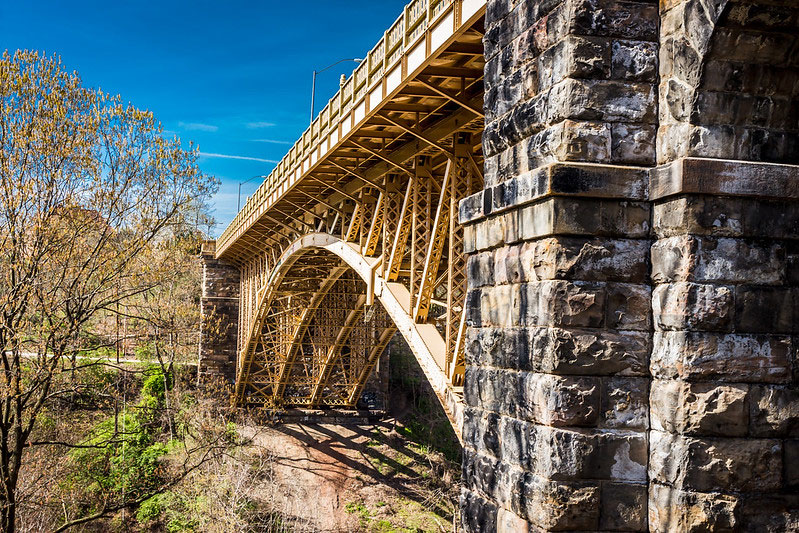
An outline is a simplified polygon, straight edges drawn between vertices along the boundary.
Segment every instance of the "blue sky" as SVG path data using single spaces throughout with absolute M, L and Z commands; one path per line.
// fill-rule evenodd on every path
M 238 0 L 137 0 L 126 2 L 102 0 L 0 0 L 0 49 L 30 49 L 60 54 L 67 69 L 79 71 L 85 85 L 103 89 L 154 113 L 167 131 L 176 133 L 185 143 L 193 139 L 204 154 L 199 163 L 204 171 L 217 176 L 223 183 L 214 201 L 219 234 L 236 213 L 238 182 L 269 171 L 308 125 L 312 72 L 343 58 L 363 57 L 401 12 L 406 0 L 284 1 Z M 344 63 L 322 74 L 317 83 L 317 112 L 337 90 L 339 75 L 352 72 L 355 63 Z M 258 179 L 242 186 L 242 197 L 258 188 Z

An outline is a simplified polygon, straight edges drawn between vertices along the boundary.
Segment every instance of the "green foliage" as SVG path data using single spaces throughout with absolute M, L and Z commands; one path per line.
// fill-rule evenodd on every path
M 153 354 L 154 350 L 151 343 L 143 343 L 135 347 L 134 351 L 134 355 L 136 359 L 143 361 L 149 361 L 153 359 L 154 355 Z
M 142 384 L 141 395 L 142 401 L 151 399 L 158 405 L 162 404 L 164 400 L 166 391 L 172 389 L 174 383 L 174 379 L 171 373 L 164 373 L 160 366 L 152 365 L 145 370 L 145 378 Z
M 143 384 L 138 404 L 115 417 L 109 418 L 95 425 L 87 439 L 82 443 L 83 447 L 72 450 L 71 458 L 77 467 L 64 482 L 74 488 L 82 487 L 97 502 L 110 496 L 119 497 L 124 496 L 127 500 L 136 499 L 154 491 L 165 482 L 163 459 L 176 444 L 171 441 L 161 439 L 161 430 L 156 424 L 157 408 L 163 405 L 166 386 L 172 380 L 166 379 L 159 368 L 149 368 Z M 142 512 L 144 518 L 157 513 L 162 500 L 151 498 Z
M 345 506 L 346 513 L 358 515 L 361 529 L 370 533 L 402 533 L 437 532 L 441 530 L 441 522 L 435 518 L 435 514 L 416 502 L 405 499 L 400 499 L 395 503 L 400 507 L 395 519 L 400 525 L 395 525 L 391 520 L 384 518 L 377 518 L 374 513 L 362 502 L 350 502 Z M 386 506 L 386 502 L 378 502 L 375 507 L 379 509 Z
M 160 494 L 146 500 L 141 504 L 136 514 L 137 521 L 144 524 L 158 520 L 164 511 L 162 503 L 167 496 L 166 492 L 165 494 Z
M 142 503 L 137 511 L 136 518 L 139 523 L 145 526 L 152 526 L 160 522 L 165 524 L 165 528 L 168 533 L 191 533 L 200 531 L 199 521 L 191 516 L 192 510 L 202 503 L 188 498 L 178 493 L 169 491 L 162 494 L 156 495 Z
M 371 514 L 368 508 L 361 502 L 349 502 L 345 507 L 346 512 L 349 514 L 355 514 L 359 516 L 360 520 L 361 527 L 366 527 L 369 523 L 371 519 Z

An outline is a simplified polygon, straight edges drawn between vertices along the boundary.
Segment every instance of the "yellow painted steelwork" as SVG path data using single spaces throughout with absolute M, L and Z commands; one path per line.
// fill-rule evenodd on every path
M 459 416 L 459 392 L 463 381 L 466 279 L 462 229 L 457 219 L 459 201 L 482 188 L 483 44 L 485 0 L 414 0 L 258 189 L 217 242 L 217 256 L 239 265 L 242 272 L 236 398 L 241 404 L 315 406 L 354 405 L 380 355 L 395 332 L 404 334 L 457 427 Z

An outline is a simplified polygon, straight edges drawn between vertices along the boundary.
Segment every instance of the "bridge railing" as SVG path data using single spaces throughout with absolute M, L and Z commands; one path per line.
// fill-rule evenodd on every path
M 446 39 L 480 10 L 486 4 L 486 0 L 412 0 L 404 9 L 403 13 L 386 32 L 336 94 L 258 188 L 217 241 L 217 256 L 221 255 L 284 194 L 333 148 L 406 79 L 418 69 L 431 53 L 436 51 Z

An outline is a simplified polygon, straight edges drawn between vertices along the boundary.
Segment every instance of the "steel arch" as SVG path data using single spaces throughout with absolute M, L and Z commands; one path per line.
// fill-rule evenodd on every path
M 252 385 L 252 374 L 253 360 L 267 313 L 275 294 L 283 279 L 304 255 L 312 251 L 325 251 L 340 259 L 347 269 L 352 270 L 367 286 L 361 307 L 373 303 L 375 298 L 379 301 L 396 329 L 404 337 L 434 390 L 459 437 L 461 433 L 463 410 L 462 401 L 455 392 L 445 372 L 446 342 L 434 324 L 418 323 L 414 320 L 410 294 L 407 287 L 400 283 L 387 281 L 378 272 L 382 260 L 377 258 L 363 256 L 359 245 L 326 233 L 313 233 L 302 236 L 285 249 L 259 293 L 256 317 L 248 333 L 241 352 L 236 381 L 236 396 L 239 403 L 244 403 L 248 385 Z M 333 285 L 343 274 L 344 266 L 332 268 L 331 275 L 323 280 L 297 326 L 297 330 L 307 330 L 312 313 Z M 351 405 L 357 399 L 355 392 L 362 388 L 375 361 L 392 336 L 384 330 L 370 352 L 368 364 L 360 373 L 355 390 L 351 392 L 348 400 Z M 271 392 L 278 404 L 285 389 L 278 387 Z M 339 327 L 343 332 L 354 319 L 349 316 Z M 314 398 L 318 399 L 320 383 L 314 383 Z M 280 374 L 286 374 L 287 357 Z M 335 358 L 335 351 L 330 351 L 327 360 Z M 297 350 L 295 341 L 289 350 Z M 328 362 L 326 372 L 330 372 Z

